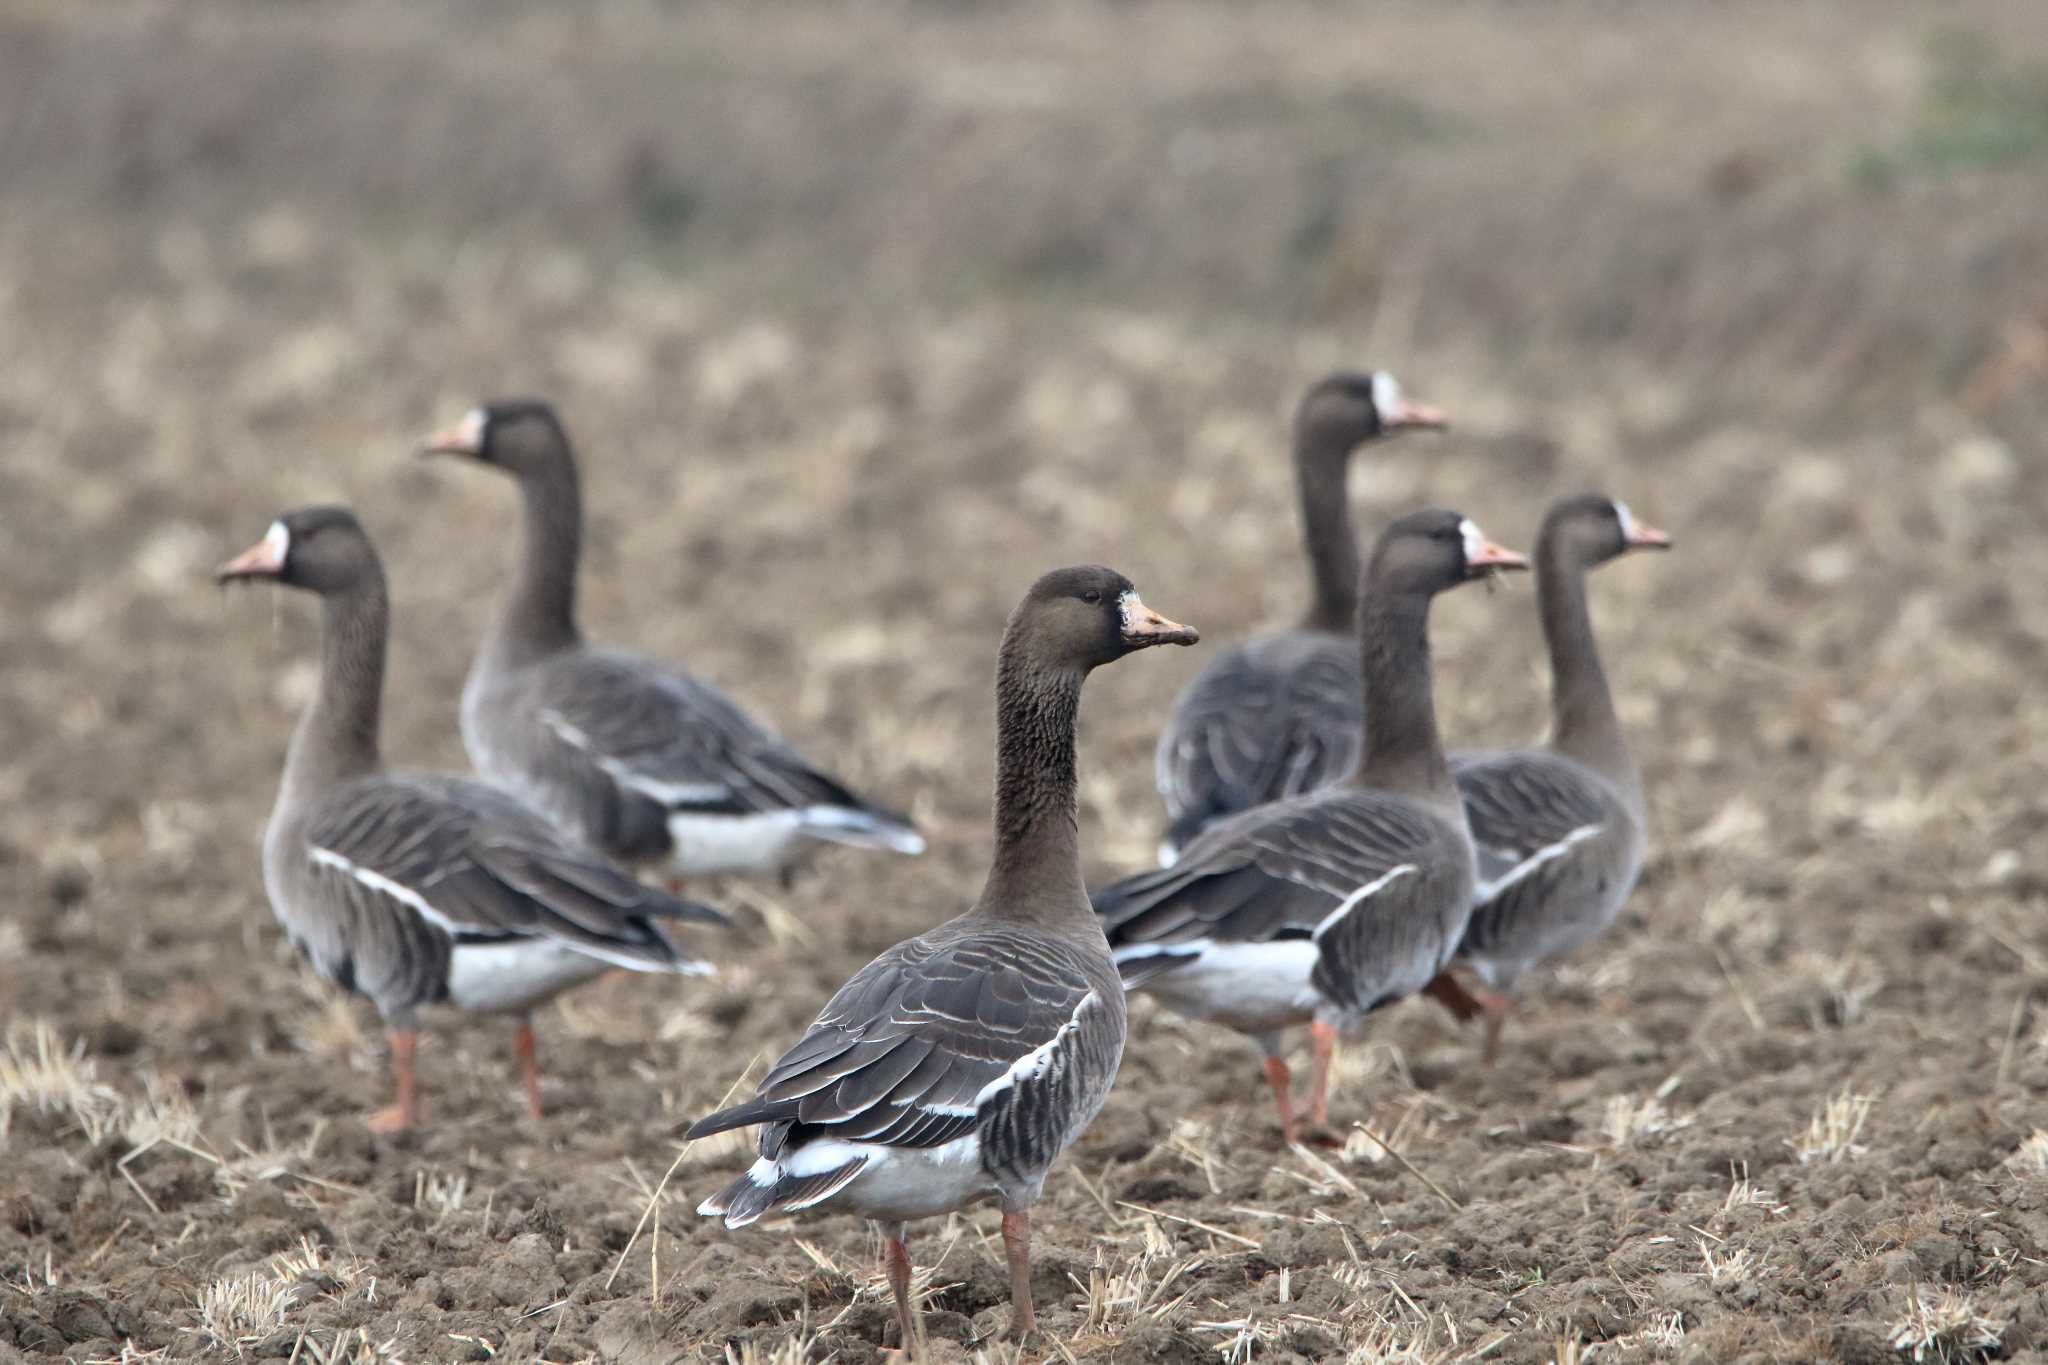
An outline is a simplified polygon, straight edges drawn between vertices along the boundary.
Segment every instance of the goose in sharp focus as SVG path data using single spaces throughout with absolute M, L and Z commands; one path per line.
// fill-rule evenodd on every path
M 1291 1025 L 1311 1022 L 1315 1047 L 1309 1119 L 1326 1128 L 1328 1073 L 1337 1038 L 1374 1009 L 1424 989 L 1448 963 L 1462 936 L 1476 879 L 1474 850 L 1437 731 L 1426 623 L 1434 595 L 1497 570 L 1527 568 L 1525 559 L 1487 542 L 1475 524 L 1452 511 L 1431 510 L 1402 517 L 1383 532 L 1365 572 L 1359 627 L 1366 736 L 1349 778 L 1315 792 L 1254 808 L 1206 829 L 1170 867 L 1135 875 L 1096 892 L 1093 897 L 1127 986 L 1146 991 L 1178 1013 L 1223 1024 L 1258 1041 L 1286 1140 L 1299 1136 L 1280 1036 Z
M 698 1210 L 739 1228 L 770 1214 L 820 1207 L 858 1213 L 879 1223 L 905 1350 L 915 1349 L 903 1224 L 993 1197 L 999 1199 L 1013 1294 L 1012 1335 L 1032 1331 L 1028 1213 L 1052 1164 L 1093 1119 L 1112 1085 L 1125 1039 L 1125 994 L 1081 877 L 1076 811 L 1075 722 L 1083 680 L 1091 669 L 1151 645 L 1195 643 L 1197 634 L 1146 609 L 1127 578 L 1103 567 L 1056 570 L 1035 583 L 1007 623 L 998 657 L 995 852 L 982 894 L 970 910 L 875 957 L 833 996 L 800 1041 L 773 1066 L 753 1099 L 699 1120 L 690 1138 L 757 1124 L 759 1160 Z
M 816 768 L 719 690 L 671 665 L 586 643 L 575 621 L 575 596 L 582 524 L 578 472 L 568 440 L 554 409 L 542 402 L 498 402 L 479 407 L 429 442 L 425 453 L 460 456 L 513 475 L 521 487 L 526 539 L 510 595 L 482 643 L 464 688 L 460 721 L 466 748 L 480 772 L 525 798 L 589 846 L 633 865 L 657 867 L 673 878 L 720 872 L 788 872 L 823 844 L 837 844 L 919 855 L 926 843 L 905 818 L 875 806 Z
M 1471 993 L 1446 970 L 1428 990 L 1459 1018 L 1486 1016 L 1485 1062 L 1495 1061 L 1510 988 L 1528 967 L 1575 950 L 1608 928 L 1634 886 L 1644 854 L 1647 821 L 1640 774 L 1623 735 L 1594 638 L 1584 583 L 1587 571 L 1633 550 L 1670 548 L 1670 536 L 1633 518 L 1626 505 L 1595 494 L 1560 500 L 1549 509 L 1534 548 L 1538 600 L 1552 671 L 1552 736 L 1546 749 L 1454 754 L 1450 760 L 1477 850 L 1480 882 L 1457 961 L 1469 967 L 1484 985 Z
M 368 1121 L 377 1132 L 402 1129 L 415 1119 L 416 1013 L 422 1006 L 444 1003 L 475 1012 L 509 1012 L 518 1018 L 516 1048 L 531 1114 L 541 1110 L 530 1008 L 613 967 L 695 974 L 712 970 L 680 952 L 655 921 L 727 922 L 718 911 L 665 896 L 562 838 L 543 818 L 500 790 L 470 780 L 386 772 L 378 748 L 388 614 L 385 580 L 374 548 L 352 513 L 340 507 L 313 507 L 286 513 L 261 541 L 218 569 L 219 581 L 268 580 L 316 593 L 323 605 L 321 670 L 317 690 L 294 731 L 263 845 L 264 882 L 275 915 L 296 946 L 328 981 L 371 998 L 391 1031 L 397 1100 Z
M 1309 611 L 1294 629 L 1256 636 L 1214 657 L 1179 698 L 1156 748 L 1156 782 L 1170 818 L 1159 860 L 1168 865 L 1187 841 L 1209 824 L 1254 806 L 1310 792 L 1346 776 L 1356 765 L 1362 734 L 1356 624 L 1360 558 L 1345 491 L 1351 456 L 1362 443 L 1407 428 L 1442 428 L 1446 418 L 1436 409 L 1407 400 L 1392 373 L 1333 373 L 1313 385 L 1301 399 L 1294 419 L 1293 458 L 1313 590 Z

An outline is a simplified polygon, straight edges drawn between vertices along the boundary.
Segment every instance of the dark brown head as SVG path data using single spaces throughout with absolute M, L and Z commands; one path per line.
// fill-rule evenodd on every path
M 1475 523 L 1454 510 L 1429 509 L 1406 515 L 1388 526 L 1376 542 L 1365 577 L 1372 592 L 1415 591 L 1433 594 L 1502 571 L 1528 569 L 1527 559 L 1488 541 Z
M 473 408 L 459 422 L 431 437 L 420 453 L 463 457 L 519 475 L 549 466 L 565 458 L 568 447 L 565 431 L 552 405 L 542 400 L 498 400 Z
M 266 580 L 327 596 L 340 595 L 382 578 L 376 551 L 352 511 L 340 506 L 314 506 L 286 512 L 273 523 L 262 540 L 216 570 L 217 582 Z
M 1131 581 L 1115 571 L 1101 566 L 1079 566 L 1052 571 L 1035 582 L 1011 617 L 1005 636 L 1005 653 L 1018 653 L 1039 667 L 1085 671 L 1157 644 L 1193 645 L 1200 637 L 1195 629 L 1172 622 L 1144 605 Z
M 1585 494 L 1558 500 L 1548 510 L 1538 537 L 1539 555 L 1560 554 L 1582 567 L 1591 568 L 1634 550 L 1672 548 L 1672 538 L 1663 531 L 1636 520 L 1625 504 L 1599 494 Z
M 1448 421 L 1440 409 L 1408 400 L 1392 373 L 1382 370 L 1368 373 L 1341 371 L 1323 377 L 1306 392 L 1297 411 L 1297 427 L 1329 437 L 1332 443 L 1347 450 L 1363 442 L 1407 428 L 1442 429 Z

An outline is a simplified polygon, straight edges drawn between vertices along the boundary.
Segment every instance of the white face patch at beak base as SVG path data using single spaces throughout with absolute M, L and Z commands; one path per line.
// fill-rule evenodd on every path
M 1466 563 L 1470 567 L 1478 564 L 1486 544 L 1484 535 L 1478 526 L 1470 518 L 1460 520 L 1459 527 L 1463 542 L 1463 550 Z
M 1612 505 L 1620 527 L 1624 544 L 1631 542 L 1635 535 L 1635 525 L 1631 512 L 1625 503 L 1615 500 Z
M 460 440 L 472 451 L 481 452 L 483 445 L 488 418 L 486 411 L 480 406 L 468 411 L 458 424 L 457 431 Z
M 1131 634 L 1139 619 L 1139 614 L 1145 609 L 1136 590 L 1127 590 L 1120 597 L 1119 602 L 1122 632 L 1127 637 Z
M 273 567 L 277 572 L 282 572 L 287 561 L 290 547 L 290 532 L 282 520 L 272 522 L 264 537 L 263 543 L 270 555 Z
M 1382 370 L 1374 372 L 1371 383 L 1372 402 L 1381 427 L 1390 426 L 1399 421 L 1405 414 L 1405 405 L 1400 385 L 1390 372 Z

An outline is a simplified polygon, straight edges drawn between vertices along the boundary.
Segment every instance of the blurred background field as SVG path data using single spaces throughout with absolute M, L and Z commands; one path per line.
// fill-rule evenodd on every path
M 1217 645 L 1295 613 L 1304 597 L 1284 422 L 1299 389 L 1331 366 L 1390 367 L 1456 426 L 1367 450 L 1352 483 L 1365 530 L 1421 501 L 1455 505 L 1523 549 L 1551 496 L 1598 487 L 1677 534 L 1678 553 L 1601 574 L 1595 612 L 1650 788 L 1659 852 L 1611 939 L 1531 993 L 1497 1073 L 1437 1014 L 1402 1006 L 1347 1061 L 1343 1099 L 1449 1193 L 1446 1203 L 1365 1143 L 1320 1170 L 1276 1148 L 1241 1044 L 1143 1013 L 1117 1097 L 1049 1195 L 1048 1324 L 1076 1359 L 1857 1359 L 2021 1357 L 2048 1344 L 2048 1054 L 2042 578 L 2048 571 L 2048 9 L 2036 4 L 1118 3 L 971 5 L 0 3 L 0 23 L 0 1015 L 0 1354 L 476 1358 L 680 1360 L 874 1358 L 884 1313 L 857 1225 L 731 1237 L 688 1217 L 738 1152 L 691 1150 L 663 1197 L 660 1229 L 631 1236 L 679 1132 L 868 954 L 965 903 L 985 862 L 993 642 L 1021 587 L 1056 562 L 1108 561 Z M 348 500 L 382 543 L 397 602 L 386 751 L 406 765 L 460 767 L 454 698 L 511 553 L 512 490 L 416 461 L 417 439 L 480 397 L 551 396 L 582 449 L 591 526 L 586 625 L 721 681 L 854 781 L 915 810 L 934 846 L 919 863 L 835 856 L 795 888 L 720 888 L 751 924 L 716 983 L 608 983 L 549 1014 L 552 1117 L 517 1121 L 504 1039 L 487 1023 L 436 1033 L 423 1058 L 430 1128 L 402 1145 L 372 1143 L 355 1122 L 383 1082 L 373 1026 L 298 973 L 264 908 L 254 845 L 314 655 L 307 603 L 213 592 L 206 572 L 291 504 Z M 1149 750 L 1170 697 L 1204 660 L 1193 651 L 1105 672 L 1084 709 L 1084 844 L 1099 876 L 1144 864 L 1159 833 Z M 1454 745 L 1526 742 L 1544 717 L 1532 594 L 1519 586 L 1449 598 L 1436 612 L 1445 727 Z M 940 1350 L 1007 1321 L 982 1217 L 912 1245 L 937 1271 Z

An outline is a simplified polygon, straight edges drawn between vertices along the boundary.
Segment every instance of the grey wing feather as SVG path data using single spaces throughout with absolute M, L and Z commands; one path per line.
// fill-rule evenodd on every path
M 718 911 L 657 892 L 601 860 L 567 845 L 541 818 L 507 795 L 480 783 L 429 777 L 378 777 L 343 786 L 326 801 L 305 833 L 310 859 L 388 901 L 393 914 L 422 918 L 456 942 L 544 936 L 621 965 L 660 970 L 689 965 L 651 922 L 660 917 L 726 923 Z
M 552 748 L 551 763 L 579 773 L 584 783 L 607 783 L 621 788 L 619 800 L 644 802 L 664 812 L 743 815 L 822 806 L 861 812 L 908 827 L 903 817 L 875 806 L 814 767 L 718 689 L 701 680 L 635 656 L 585 650 L 544 675 L 532 701 Z
M 1465 934 L 1464 954 L 1488 962 L 1495 985 L 1505 985 L 1526 964 L 1576 945 L 1606 925 L 1632 885 L 1640 855 L 1640 827 L 1624 801 L 1605 779 L 1560 754 L 1529 752 L 1454 755 L 1452 761 L 1480 862 L 1474 912 Z
M 1417 989 L 1448 958 L 1461 933 L 1470 891 L 1470 856 L 1457 830 L 1423 806 L 1370 791 L 1332 790 L 1246 812 L 1205 832 L 1168 868 L 1142 873 L 1093 892 L 1092 900 L 1128 984 L 1135 986 L 1175 965 L 1175 945 L 1314 939 L 1319 950 L 1316 987 L 1338 1001 L 1368 1008 L 1394 989 Z M 1409 981 L 1427 963 L 1421 981 Z
M 984 931 L 971 938 L 928 935 L 896 946 L 867 965 L 837 992 L 802 1039 L 773 1066 L 752 1100 L 701 1119 L 688 1132 L 692 1138 L 742 1126 L 761 1125 L 759 1152 L 771 1160 L 793 1146 L 824 1138 L 890 1146 L 931 1147 L 973 1131 L 983 1122 L 982 1093 L 1059 1034 L 1094 987 L 1073 949 L 1040 936 Z
M 1360 667 L 1355 644 L 1343 638 L 1308 631 L 1257 640 L 1222 655 L 1182 694 L 1158 746 L 1155 763 L 1157 785 L 1169 811 L 1168 845 L 1179 849 L 1209 825 L 1247 809 L 1315 791 L 1344 776 L 1356 765 L 1363 738 Z

